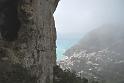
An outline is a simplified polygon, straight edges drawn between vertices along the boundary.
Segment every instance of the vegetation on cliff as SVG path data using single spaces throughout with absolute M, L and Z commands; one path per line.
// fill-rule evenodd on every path
M 77 73 L 68 69 L 63 70 L 63 69 L 60 68 L 60 66 L 55 66 L 54 69 L 54 77 L 53 82 L 56 83 L 99 83 L 96 81 L 92 80 L 92 82 L 88 82 L 88 79 L 83 77 L 82 79 L 79 75 L 75 74 Z

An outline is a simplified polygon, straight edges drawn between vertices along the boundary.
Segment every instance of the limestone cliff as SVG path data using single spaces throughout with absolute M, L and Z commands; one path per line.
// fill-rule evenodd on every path
M 20 0 L 18 4 L 18 17 L 21 23 L 21 26 L 18 32 L 18 36 L 16 40 L 12 41 L 8 41 L 4 40 L 1 38 L 0 43 L 0 66 L 1 71 L 11 73 L 11 77 L 13 77 L 13 70 L 16 71 L 16 68 L 15 65 L 19 65 L 19 68 L 17 68 L 17 71 L 20 67 L 25 68 L 27 72 L 28 70 L 29 75 L 25 75 L 30 77 L 28 78 L 36 78 L 31 82 L 36 83 L 52 83 L 53 75 L 53 67 L 56 63 L 56 32 L 53 15 L 54 12 L 58 3 L 58 0 Z M 6 75 L 2 76 L 0 74 L 0 79 L 2 80 L 3 76 L 4 78 L 8 77 Z M 23 79 L 22 82 L 18 82 L 21 83 L 25 83 L 29 82 L 24 80 L 26 79 L 20 78 Z M 13 83 L 19 83 L 14 81 L 13 81 Z M 1 69 L 3 67 L 4 65 L 4 69 Z M 0 82 L 4 83 L 3 81 L 0 81 Z M 8 83 L 8 82 L 4 82 L 6 83 Z

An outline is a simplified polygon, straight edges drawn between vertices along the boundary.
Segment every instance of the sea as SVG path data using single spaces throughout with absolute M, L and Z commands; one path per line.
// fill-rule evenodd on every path
M 57 56 L 57 61 L 60 61 L 64 56 L 65 51 L 70 48 L 78 42 L 78 40 L 73 39 L 63 40 L 59 40 L 61 39 L 57 40 L 56 44 L 57 44 L 56 52 Z

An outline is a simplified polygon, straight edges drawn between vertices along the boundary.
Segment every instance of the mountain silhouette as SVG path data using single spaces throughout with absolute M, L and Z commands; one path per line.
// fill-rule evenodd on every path
M 70 69 L 75 71 L 79 74 L 84 77 L 86 77 L 90 79 L 94 79 L 99 81 L 101 83 L 124 83 L 124 27 L 121 25 L 104 25 L 102 26 L 97 28 L 90 32 L 81 39 L 78 44 L 75 45 L 66 51 L 64 54 L 67 57 L 59 62 L 59 64 L 64 68 L 70 68 Z

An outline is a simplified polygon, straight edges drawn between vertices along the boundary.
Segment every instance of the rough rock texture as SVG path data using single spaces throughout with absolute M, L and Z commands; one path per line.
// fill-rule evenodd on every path
M 17 64 L 28 70 L 31 76 L 31 77 L 35 77 L 35 83 L 52 83 L 53 75 L 53 66 L 55 65 L 56 61 L 56 42 L 55 44 L 56 38 L 56 32 L 53 15 L 54 12 L 58 3 L 58 0 L 20 0 L 18 8 L 18 16 L 21 22 L 21 27 L 18 33 L 18 38 L 14 41 L 9 42 L 9 41 L 0 40 L 0 67 L 2 67 L 3 66 L 4 62 L 9 65 L 10 63 L 12 65 Z M 7 67 L 7 65 L 4 65 L 5 66 Z M 24 83 L 26 82 L 21 82 Z M 15 83 L 14 81 L 13 83 Z M 9 64 L 8 63 L 9 61 Z M 4 70 L 3 71 L 4 73 Z

